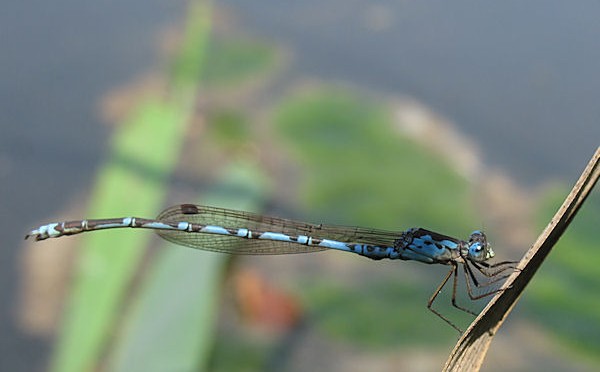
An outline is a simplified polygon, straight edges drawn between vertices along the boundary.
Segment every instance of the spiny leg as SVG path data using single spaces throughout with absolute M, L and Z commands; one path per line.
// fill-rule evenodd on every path
M 486 287 L 500 280 L 507 278 L 510 274 L 499 277 L 485 283 L 481 284 L 478 281 L 473 272 L 467 263 L 463 263 L 465 279 L 467 287 L 467 292 L 471 300 L 477 300 L 495 293 L 501 291 L 501 289 L 497 289 L 490 291 L 484 293 L 479 295 L 475 295 L 469 279 L 471 279 L 476 288 L 481 288 Z M 452 305 L 458 309 L 473 315 L 477 316 L 478 314 L 471 310 L 461 306 L 457 304 L 456 298 L 458 275 L 458 269 L 457 265 L 453 265 L 455 266 L 453 270 L 454 274 L 453 282 Z
M 503 276 L 497 276 L 490 280 L 482 284 L 480 284 L 471 268 L 466 261 L 463 265 L 465 280 L 467 287 L 467 292 L 471 300 L 477 300 L 491 295 L 502 291 L 502 288 L 500 288 L 484 292 L 480 294 L 475 294 L 473 287 L 471 285 L 471 280 L 476 288 L 484 288 L 505 279 L 512 274 L 501 275 Z M 499 273 L 503 271 L 497 272 Z
M 459 328 L 448 319 L 439 312 L 432 307 L 432 305 L 444 286 L 445 286 L 451 275 L 457 271 L 457 265 L 453 264 L 451 269 L 446 275 L 439 286 L 436 289 L 433 294 L 430 298 L 427 304 L 427 308 L 448 324 L 455 329 L 460 333 L 463 331 Z
M 493 275 L 485 276 L 490 279 L 484 282 L 485 283 L 480 283 L 476 276 L 474 272 L 469 265 L 469 263 L 476 267 L 480 271 L 480 267 L 477 267 L 478 263 L 474 262 L 463 262 L 465 276 L 468 273 L 472 282 L 476 286 L 474 287 L 480 288 L 489 286 L 510 276 L 512 273 L 502 275 L 498 275 L 507 270 L 502 270 L 498 271 Z
M 478 270 L 481 273 L 485 276 L 489 277 L 493 277 L 507 270 L 512 269 L 517 269 L 514 265 L 518 263 L 518 261 L 503 261 L 494 264 L 490 264 L 486 262 L 471 262 Z

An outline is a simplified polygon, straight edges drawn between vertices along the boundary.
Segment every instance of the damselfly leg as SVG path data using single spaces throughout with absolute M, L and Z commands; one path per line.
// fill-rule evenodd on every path
M 514 269 L 517 262 L 509 261 L 505 261 L 490 265 L 486 263 L 482 266 L 478 266 L 482 263 L 466 261 L 462 263 L 468 297 L 472 300 L 477 300 L 495 294 L 503 289 L 499 288 L 476 294 L 474 290 L 488 287 L 507 278 L 513 272 L 503 275 L 498 275 L 508 270 Z M 438 286 L 430 298 L 427 304 L 427 308 L 444 321 L 460 333 L 462 333 L 461 329 L 445 316 L 434 308 L 433 304 L 452 275 L 453 280 L 452 289 L 451 302 L 452 306 L 462 311 L 477 317 L 477 313 L 458 304 L 457 299 L 458 277 L 459 266 L 457 262 L 451 260 L 450 264 L 452 267 Z M 477 278 L 469 264 L 474 266 L 486 277 L 490 279 L 482 283 Z M 497 268 L 499 269 L 491 272 L 486 269 Z

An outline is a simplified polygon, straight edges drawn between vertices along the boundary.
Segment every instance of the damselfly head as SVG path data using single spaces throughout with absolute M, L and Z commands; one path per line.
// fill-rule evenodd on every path
M 486 235 L 481 231 L 477 230 L 473 231 L 469 238 L 468 242 L 468 246 L 467 257 L 472 260 L 478 262 L 482 262 L 494 257 L 495 254 L 492 249 L 490 245 L 487 241 Z

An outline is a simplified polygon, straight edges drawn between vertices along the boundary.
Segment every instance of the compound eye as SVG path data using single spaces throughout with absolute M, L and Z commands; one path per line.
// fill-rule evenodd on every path
M 476 259 L 480 257 L 483 250 L 484 250 L 484 246 L 479 242 L 475 242 L 477 243 L 472 244 L 469 250 L 470 255 L 474 258 L 476 258 Z

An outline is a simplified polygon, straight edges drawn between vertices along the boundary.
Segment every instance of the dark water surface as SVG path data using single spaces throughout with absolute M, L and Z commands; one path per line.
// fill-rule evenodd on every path
M 456 126 L 476 140 L 487 163 L 502 168 L 522 183 L 533 185 L 549 179 L 574 180 L 600 141 L 600 76 L 598 69 L 600 58 L 600 1 L 448 1 L 438 0 L 410 1 L 261 1 L 224 0 L 217 3 L 231 10 L 250 32 L 287 45 L 294 53 L 294 74 L 346 81 L 393 94 L 411 95 L 454 122 Z M 182 1 L 79 2 L 66 0 L 22 2 L 6 1 L 0 14 L 0 113 L 0 232 L 2 237 L 0 271 L 0 370 L 23 371 L 42 369 L 48 350 L 48 342 L 23 335 L 15 325 L 18 251 L 25 228 L 60 209 L 78 190 L 89 188 L 105 150 L 109 129 L 99 123 L 97 103 L 102 94 L 150 67 L 157 59 L 157 35 L 168 25 L 182 20 L 186 4 Z
M 460 129 L 474 138 L 480 147 L 486 163 L 502 168 L 523 184 L 535 185 L 550 179 L 574 181 L 600 142 L 600 75 L 598 68 L 600 57 L 600 3 L 596 1 L 567 2 L 555 1 L 475 1 L 461 0 L 449 2 L 441 0 L 405 1 L 382 0 L 373 2 L 353 1 L 263 1 L 259 8 L 254 1 L 224 0 L 252 31 L 293 47 L 296 72 L 366 85 L 377 91 L 413 96 L 450 120 Z

